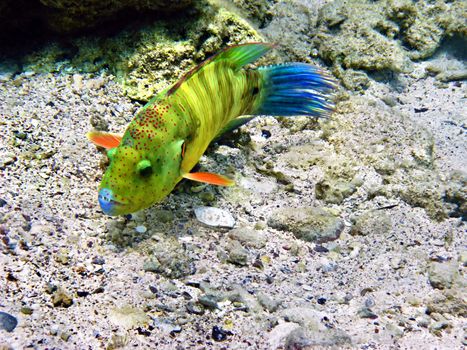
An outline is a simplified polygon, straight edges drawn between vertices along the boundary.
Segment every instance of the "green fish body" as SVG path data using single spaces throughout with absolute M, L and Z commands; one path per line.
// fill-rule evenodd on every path
M 333 107 L 328 98 L 334 87 L 332 79 L 315 67 L 307 64 L 295 63 L 249 69 L 243 67 L 254 61 L 273 47 L 268 43 L 250 43 L 227 48 L 190 71 L 172 87 L 160 93 L 142 108 L 128 126 L 123 136 L 98 132 L 90 132 L 87 137 L 96 144 L 108 148 L 109 166 L 104 175 L 99 188 L 99 202 L 104 212 L 109 215 L 128 214 L 148 207 L 163 200 L 183 177 L 219 185 L 232 185 L 232 181 L 220 175 L 205 173 L 190 173 L 211 142 L 224 131 L 233 129 L 252 119 L 256 115 L 280 115 L 284 116 L 305 115 L 319 117 L 329 113 Z

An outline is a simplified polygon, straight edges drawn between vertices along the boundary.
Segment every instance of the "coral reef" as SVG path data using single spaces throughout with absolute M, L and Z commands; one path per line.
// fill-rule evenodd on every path
M 320 57 L 334 66 L 334 72 L 342 81 L 347 88 L 354 89 L 366 88 L 369 84 L 365 80 L 363 72 L 355 73 L 354 70 L 369 72 L 384 70 L 395 72 L 406 72 L 412 70 L 411 60 L 425 59 L 433 55 L 440 45 L 443 38 L 459 35 L 465 38 L 467 25 L 467 6 L 464 1 L 447 1 L 439 0 L 431 2 L 422 1 L 416 2 L 408 0 L 389 0 L 375 2 L 367 0 L 353 0 L 349 1 L 335 1 L 326 5 L 321 9 L 313 40 L 318 50 Z
M 136 31 L 132 29 L 126 30 L 114 37 L 108 38 L 98 38 L 79 37 L 72 40 L 72 45 L 76 52 L 68 48 L 53 44 L 24 58 L 24 69 L 36 72 L 46 72 L 64 70 L 70 72 L 96 72 L 107 68 L 120 79 L 126 92 L 131 98 L 142 101 L 146 101 L 175 81 L 185 72 L 198 63 L 212 55 L 224 46 L 250 41 L 262 41 L 261 36 L 245 21 L 236 14 L 218 6 L 204 3 L 198 6 L 198 12 L 196 16 L 188 18 L 184 17 L 177 20 L 162 20 L 143 27 Z

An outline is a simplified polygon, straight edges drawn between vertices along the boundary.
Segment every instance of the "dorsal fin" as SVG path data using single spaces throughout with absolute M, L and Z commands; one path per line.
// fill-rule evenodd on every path
M 188 72 L 174 85 L 167 91 L 167 96 L 173 94 L 178 87 L 185 81 L 187 80 L 195 74 L 202 68 L 209 63 L 221 60 L 227 60 L 237 69 L 239 69 L 247 64 L 252 63 L 272 48 L 275 46 L 273 44 L 256 42 L 254 43 L 248 43 L 227 47 L 222 50 L 218 53 L 199 64 Z

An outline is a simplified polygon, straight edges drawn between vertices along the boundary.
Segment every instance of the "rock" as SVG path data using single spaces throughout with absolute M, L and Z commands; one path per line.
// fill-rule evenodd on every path
M 370 210 L 355 218 L 352 218 L 353 225 L 351 229 L 351 235 L 362 235 L 364 236 L 372 234 L 377 235 L 386 235 L 392 229 L 392 225 L 391 220 L 388 214 L 381 210 Z
M 344 228 L 344 222 L 336 216 L 320 208 L 312 207 L 302 207 L 300 208 L 280 208 L 273 212 L 268 221 L 268 225 L 273 228 L 280 230 L 284 230 L 292 232 L 298 238 L 311 242 L 322 243 L 332 241 L 338 239 L 340 234 Z
M 258 181 L 254 179 L 250 178 L 242 178 L 240 182 L 240 184 L 242 187 L 251 191 L 254 193 L 261 194 L 266 194 L 271 193 L 277 190 L 277 185 L 275 182 L 268 180 Z
M 158 318 L 154 318 L 154 326 L 155 326 L 163 332 L 169 334 L 173 336 L 175 333 L 179 333 L 182 329 L 180 325 L 176 324 L 174 324 L 171 320 L 157 317 Z
M 135 231 L 139 233 L 144 233 L 148 230 L 147 229 L 144 225 L 140 225 L 135 227 Z
M 352 182 L 339 179 L 323 179 L 317 183 L 315 187 L 316 197 L 318 199 L 324 200 L 327 203 L 335 204 L 339 204 L 343 202 L 343 200 L 352 194 L 357 190 L 357 186 Z
M 20 311 L 21 313 L 27 315 L 31 315 L 33 313 L 33 309 L 31 307 L 25 306 L 20 309 Z
M 310 329 L 320 329 L 320 321 L 324 315 L 323 313 L 316 310 L 310 308 L 300 307 L 295 307 L 293 308 L 286 309 L 281 312 L 282 317 L 288 322 L 292 322 L 297 323 L 301 326 Z
M 266 239 L 264 235 L 257 231 L 249 228 L 244 227 L 240 227 L 232 230 L 228 233 L 228 237 L 241 243 L 245 246 L 254 248 L 259 249 L 264 247 L 266 243 Z
M 149 317 L 143 310 L 126 305 L 120 308 L 115 308 L 109 311 L 108 316 L 109 320 L 114 324 L 127 330 L 138 327 L 146 326 L 150 321 Z
M 171 239 L 167 240 L 161 240 L 156 245 L 152 246 L 151 257 L 144 262 L 143 269 L 150 272 L 159 273 L 168 278 L 180 278 L 189 275 L 194 274 L 196 270 L 193 259 L 184 248 L 182 244 L 175 239 Z
M 433 296 L 432 296 L 427 303 L 427 310 L 430 314 L 435 313 L 448 313 L 457 316 L 463 317 L 467 317 L 467 306 L 465 302 L 465 292 L 464 288 L 460 287 L 440 291 Z
M 268 342 L 270 346 L 270 349 L 275 350 L 275 349 L 284 348 L 285 342 L 288 336 L 295 330 L 300 328 L 300 324 L 290 322 L 286 322 L 277 325 L 269 332 L 268 337 Z
M 218 341 L 223 341 L 228 339 L 226 338 L 230 335 L 233 335 L 233 333 L 229 331 L 224 330 L 220 327 L 216 326 L 213 326 L 211 334 L 213 339 L 214 340 L 220 342 Z
M 203 315 L 205 311 L 203 306 L 199 303 L 193 302 L 191 301 L 187 303 L 186 308 L 189 313 L 199 315 Z
M 169 223 L 173 222 L 174 218 L 174 215 L 172 211 L 161 209 L 157 209 L 153 211 L 150 213 L 154 215 L 154 219 L 156 222 L 165 223 Z
M 443 321 L 438 321 L 431 324 L 428 328 L 430 332 L 437 336 L 441 336 L 442 335 L 442 331 L 444 330 L 452 327 L 451 323 L 445 320 L 441 320 Z
M 335 328 L 329 329 L 321 321 L 325 316 L 325 314 L 310 308 L 303 308 L 297 307 L 284 310 L 282 314 L 285 320 L 297 325 L 297 323 L 302 327 L 294 327 L 287 336 L 285 343 L 285 349 L 299 349 L 306 348 L 309 346 L 341 346 L 345 344 L 349 344 L 351 341 L 350 337 L 343 331 Z
M 8 332 L 12 332 L 16 327 L 18 323 L 17 319 L 13 316 L 5 312 L 0 311 L 0 329 L 6 330 Z
M 52 302 L 55 308 L 56 307 L 63 307 L 67 308 L 69 307 L 73 304 L 73 300 L 72 296 L 68 295 L 62 288 L 58 288 L 54 293 L 52 296 Z
M 267 311 L 271 313 L 275 312 L 282 303 L 284 301 L 280 300 L 275 300 L 270 297 L 266 294 L 260 292 L 257 296 L 258 301 L 263 308 Z
M 430 283 L 434 288 L 441 289 L 447 289 L 451 288 L 454 282 L 459 276 L 458 269 L 456 260 L 451 262 L 443 263 L 435 262 L 431 262 L 428 267 L 428 276 Z
M 378 314 L 377 316 L 369 307 L 364 307 L 360 309 L 359 310 L 357 313 L 358 316 L 362 318 L 365 318 L 374 319 L 378 318 Z
M 230 213 L 224 210 L 218 208 L 210 207 L 198 207 L 194 210 L 197 220 L 204 224 L 208 226 L 214 227 L 225 228 L 233 228 L 235 224 L 235 220 Z
M 227 261 L 233 264 L 235 264 L 241 266 L 246 266 L 248 263 L 248 251 L 244 248 L 241 245 L 238 241 L 231 241 L 227 247 L 228 253 Z
M 219 296 L 211 294 L 207 294 L 203 295 L 198 298 L 198 302 L 208 308 L 213 309 L 219 309 L 218 302 L 222 300 L 223 299 Z

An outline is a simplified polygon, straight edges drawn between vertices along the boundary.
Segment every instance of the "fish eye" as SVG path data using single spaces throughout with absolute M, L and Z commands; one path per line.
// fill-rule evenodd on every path
M 152 166 L 149 160 L 141 160 L 137 165 L 137 171 L 141 176 L 146 177 L 152 174 Z
M 117 148 L 115 147 L 107 151 L 107 155 L 110 160 L 114 160 L 113 159 L 117 150 Z

